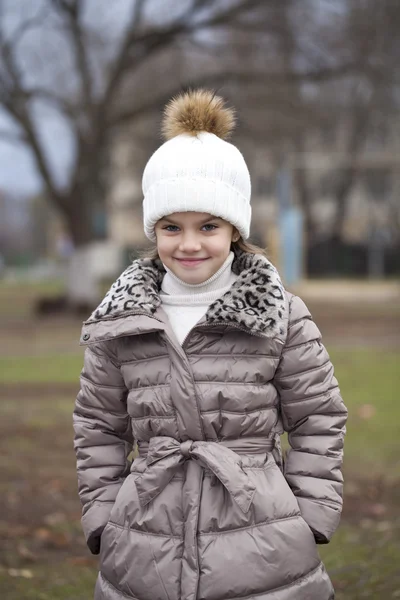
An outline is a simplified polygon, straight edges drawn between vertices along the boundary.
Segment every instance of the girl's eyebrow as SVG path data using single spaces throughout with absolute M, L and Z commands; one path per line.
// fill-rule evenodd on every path
M 203 224 L 206 223 L 210 221 L 217 221 L 221 220 L 221 218 L 211 215 L 208 218 L 204 219 L 199 223 Z
M 199 224 L 204 224 L 211 221 L 217 221 L 221 220 L 221 218 L 211 215 L 210 216 L 200 221 L 199 220 Z M 176 222 L 172 220 L 167 217 L 163 217 L 159 220 L 162 221 L 164 221 L 171 224 L 179 226 L 179 222 Z

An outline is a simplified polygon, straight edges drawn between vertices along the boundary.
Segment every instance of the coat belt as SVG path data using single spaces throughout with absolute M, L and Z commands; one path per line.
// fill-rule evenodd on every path
M 274 444 L 274 440 L 269 438 L 246 438 L 218 442 L 189 440 L 180 442 L 174 438 L 166 436 L 155 436 L 147 443 L 139 443 L 139 455 L 146 458 L 147 467 L 143 474 L 136 479 L 136 486 L 140 503 L 145 506 L 153 500 L 167 485 L 187 460 L 194 460 L 201 466 L 209 470 L 218 478 L 244 513 L 248 512 L 252 503 L 256 488 L 242 468 L 240 454 L 259 454 L 272 451 Z

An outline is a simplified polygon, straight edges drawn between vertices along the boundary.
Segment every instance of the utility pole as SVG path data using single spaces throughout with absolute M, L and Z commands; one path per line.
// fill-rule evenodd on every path
M 278 170 L 277 177 L 276 188 L 278 203 L 278 227 L 279 231 L 280 247 L 279 251 L 281 272 L 285 285 L 292 286 L 298 284 L 303 276 L 303 257 L 304 253 L 303 232 L 303 216 L 301 211 L 298 207 L 293 206 L 292 197 L 292 179 L 290 169 L 284 165 Z

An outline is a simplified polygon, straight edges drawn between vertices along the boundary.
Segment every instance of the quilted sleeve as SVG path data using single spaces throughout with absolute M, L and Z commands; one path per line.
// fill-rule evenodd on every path
M 101 534 L 107 522 L 118 492 L 128 472 L 129 464 L 127 458 L 132 449 L 133 443 L 130 420 L 126 405 L 127 391 L 118 365 L 106 351 L 105 344 L 86 347 L 83 368 L 80 379 L 80 390 L 76 399 L 73 420 L 75 435 L 74 447 L 76 452 L 79 495 L 83 506 L 82 517 L 82 525 L 89 548 L 93 554 L 99 554 Z
M 339 524 L 342 507 L 343 478 L 341 470 L 343 455 L 343 442 L 347 417 L 347 411 L 342 399 L 329 355 L 321 342 L 321 335 L 303 301 L 295 296 L 291 296 L 289 302 L 289 316 L 288 335 L 276 373 L 274 382 L 279 394 L 284 429 L 288 432 L 290 447 L 286 458 L 284 471 L 286 479 L 297 499 L 302 516 L 313 531 L 317 543 L 328 543 Z

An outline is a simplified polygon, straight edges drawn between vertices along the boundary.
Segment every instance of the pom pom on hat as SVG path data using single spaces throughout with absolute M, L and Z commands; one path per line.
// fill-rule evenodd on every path
M 242 154 L 235 146 L 224 139 L 231 134 L 235 124 L 235 111 L 225 106 L 225 101 L 213 92 L 203 89 L 188 91 L 172 99 L 165 108 L 162 129 L 164 136 L 167 140 L 150 158 L 145 168 L 142 183 L 144 197 L 143 204 L 144 228 L 146 236 L 152 241 L 156 241 L 155 224 L 163 217 L 174 213 L 191 211 L 207 213 L 224 219 L 235 226 L 245 240 L 249 235 L 251 216 L 250 198 L 251 194 L 250 176 Z
M 222 139 L 228 138 L 232 132 L 235 126 L 235 113 L 234 109 L 225 107 L 225 101 L 214 93 L 208 90 L 202 89 L 198 89 L 181 94 L 170 101 L 165 108 L 162 129 L 164 139 L 168 140 L 179 135 L 186 133 L 195 136 L 201 132 L 206 132 L 214 134 Z

